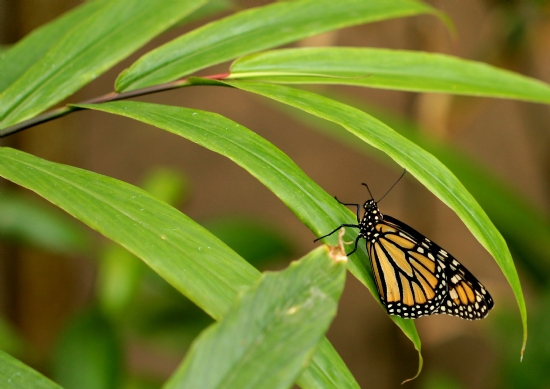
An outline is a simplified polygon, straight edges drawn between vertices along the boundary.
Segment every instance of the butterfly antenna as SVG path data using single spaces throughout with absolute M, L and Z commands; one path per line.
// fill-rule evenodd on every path
M 362 183 L 362 185 L 364 185 L 367 189 L 370 195 L 372 200 L 374 200 L 371 192 L 367 184 L 366 183 Z
M 406 171 L 406 169 L 404 169 L 404 170 L 400 177 L 399 178 L 390 188 L 377 202 L 378 203 L 390 192 L 403 177 L 405 175 Z M 372 195 L 371 196 L 372 198 Z

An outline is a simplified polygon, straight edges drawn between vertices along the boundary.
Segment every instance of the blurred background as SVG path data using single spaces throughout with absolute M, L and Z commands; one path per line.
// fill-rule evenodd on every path
M 492 294 L 497 305 L 486 320 L 472 322 L 444 316 L 425 317 L 416 321 L 422 341 L 424 368 L 420 378 L 405 385 L 409 388 L 550 388 L 550 272 L 549 173 L 550 111 L 547 106 L 513 101 L 332 86 L 314 86 L 312 90 L 354 105 L 376 116 L 441 159 L 467 186 L 506 238 L 514 256 L 528 304 L 530 331 L 524 362 L 519 362 L 522 330 L 515 299 L 496 263 L 464 226 L 457 216 L 410 176 L 401 181 L 380 206 L 381 211 L 402 220 L 441 245 L 473 272 Z M 4 181 L 0 182 L 0 347 L 68 388 L 156 388 L 175 370 L 193 338 L 212 321 L 137 259 L 35 195 Z M 19 148 L 48 160 L 73 165 L 141 186 L 209 229 L 262 271 L 283 268 L 315 247 L 313 234 L 267 189 L 231 161 L 183 139 L 135 121 L 98 112 L 78 112 L 0 141 L 0 145 Z M 459 39 L 453 40 L 441 22 L 432 16 L 405 18 L 354 27 L 304 40 L 293 46 L 359 46 L 439 52 L 488 63 L 550 82 L 550 2 L 537 0 L 435 1 L 427 2 L 447 13 L 456 25 Z M 398 179 L 402 169 L 387 157 L 336 132 L 334 127 L 241 91 L 210 87 L 192 87 L 144 97 L 139 100 L 202 109 L 220 113 L 265 137 L 290 156 L 320 186 L 343 201 L 361 203 L 369 196 L 359 183 L 367 181 L 376 199 Z M 417 372 L 417 352 L 362 285 L 349 274 L 338 315 L 327 335 L 363 388 L 394 388 Z M 0 51 L 29 33 L 82 1 L 0 0 Z M 68 99 L 74 103 L 110 92 L 117 74 L 147 51 L 209 21 L 238 10 L 269 3 L 261 0 L 220 1 L 205 11 L 199 19 L 169 31 Z M 227 63 L 200 74 L 227 72 Z

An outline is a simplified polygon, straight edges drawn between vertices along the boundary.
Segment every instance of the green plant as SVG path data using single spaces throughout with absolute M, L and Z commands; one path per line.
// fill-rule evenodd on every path
M 524 330 L 522 354 L 527 337 L 527 314 L 520 283 L 507 244 L 479 204 L 448 167 L 423 147 L 398 134 L 388 125 L 361 110 L 319 94 L 282 85 L 331 83 L 382 88 L 507 98 L 543 103 L 550 103 L 550 87 L 542 82 L 480 63 L 447 56 L 419 52 L 358 48 L 286 49 L 257 53 L 320 33 L 362 23 L 428 13 L 447 21 L 441 13 L 422 3 L 407 0 L 381 1 L 342 1 L 312 0 L 276 3 L 240 12 L 200 27 L 144 55 L 116 78 L 114 93 L 41 113 L 63 100 L 160 33 L 187 19 L 208 2 L 172 0 L 100 0 L 87 3 L 35 31 L 9 50 L 0 52 L 0 136 L 4 137 L 38 124 L 82 109 L 97 110 L 137 120 L 185 138 L 233 160 L 270 189 L 317 236 L 336 225 L 353 220 L 353 214 L 339 206 L 288 157 L 275 146 L 239 124 L 214 113 L 187 108 L 118 100 L 167 90 L 195 86 L 230 87 L 257 94 L 334 123 L 384 153 L 408 171 L 455 212 L 500 266 L 516 296 Z M 135 186 L 85 170 L 50 162 L 19 150 L 0 147 L 0 176 L 35 192 L 134 254 L 214 319 L 234 318 L 246 299 L 266 281 L 254 267 L 202 227 L 177 210 Z M 326 338 L 319 341 L 314 355 L 315 344 L 294 342 L 298 357 L 289 367 L 281 357 L 273 366 L 273 378 L 266 387 L 287 387 L 295 381 L 302 387 L 358 387 L 356 382 Z M 14 371 L 21 372 L 20 387 L 58 387 L 8 355 L 1 356 L 0 381 L 10 381 Z M 322 289 L 326 275 L 333 271 L 328 253 L 316 249 L 300 263 L 318 262 L 319 267 L 302 265 L 307 271 L 296 279 Z M 190 364 L 201 364 L 199 348 L 211 346 L 213 337 L 223 336 L 222 324 L 200 336 L 192 352 L 195 359 L 184 361 L 181 369 L 166 384 L 171 388 L 191 378 Z M 363 248 L 349 259 L 348 269 L 377 297 L 371 274 L 367 270 L 367 254 Z M 228 73 L 199 77 L 190 76 L 201 69 L 237 58 Z M 420 354 L 420 340 L 413 322 L 393 316 L 393 320 L 411 340 Z M 273 294 L 275 308 L 305 294 L 298 292 L 291 296 Z M 340 283 L 327 294 L 331 304 L 338 298 L 344 279 L 339 272 Z M 269 349 L 257 354 L 253 363 L 270 362 Z M 289 327 L 274 328 L 282 348 Z M 332 316 L 328 315 L 326 321 L 310 330 L 323 335 Z M 250 369 L 241 369 L 237 382 L 245 382 Z M 354 240 L 352 230 L 343 239 Z M 275 322 L 268 311 L 265 321 Z M 319 309 L 325 305 L 312 301 Z M 292 268 L 279 275 L 292 273 Z

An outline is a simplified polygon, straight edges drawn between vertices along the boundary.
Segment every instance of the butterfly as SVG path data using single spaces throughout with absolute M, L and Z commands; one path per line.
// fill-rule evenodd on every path
M 344 203 L 335 198 L 341 204 L 347 206 L 356 206 L 357 224 L 343 224 L 330 233 L 314 240 L 320 240 L 334 233 L 343 227 L 359 228 L 359 234 L 355 241 L 355 247 L 347 256 L 353 254 L 357 249 L 359 239 L 365 239 L 373 275 L 380 299 L 388 314 L 408 319 L 415 319 L 425 315 L 446 314 L 470 320 L 483 319 L 493 307 L 494 303 L 488 291 L 472 274 L 449 253 L 414 229 L 402 222 L 390 216 L 382 214 L 377 205 L 389 192 L 403 176 L 405 172 L 377 203 L 372 197 L 363 204 L 364 214 L 360 219 L 360 205 Z M 370 193 L 367 184 L 363 183 Z

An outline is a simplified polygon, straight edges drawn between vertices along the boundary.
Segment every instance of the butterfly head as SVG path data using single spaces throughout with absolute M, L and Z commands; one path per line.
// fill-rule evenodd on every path
M 366 201 L 363 206 L 364 208 L 367 212 L 371 212 L 378 209 L 376 202 L 372 199 L 370 199 Z
M 365 225 L 370 225 L 370 226 L 374 225 L 371 223 L 376 223 L 380 220 L 383 219 L 383 215 L 381 214 L 379 210 L 376 202 L 372 199 L 370 199 L 365 202 L 363 206 L 365 210 L 365 211 L 363 219 L 363 223 L 368 223 Z

